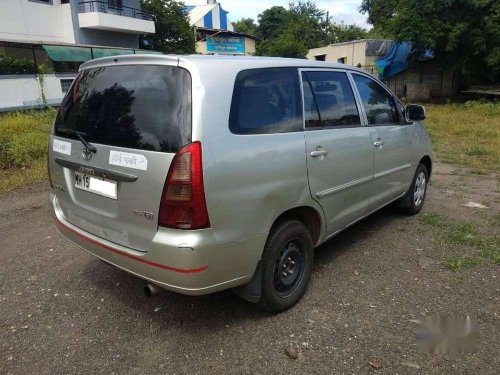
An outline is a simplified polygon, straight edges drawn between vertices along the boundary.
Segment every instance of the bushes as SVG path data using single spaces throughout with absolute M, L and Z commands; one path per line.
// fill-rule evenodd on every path
M 57 110 L 50 108 L 44 111 L 18 112 L 6 114 L 0 117 L 0 169 L 16 167 L 31 167 L 35 161 L 43 160 L 46 156 L 48 140 L 48 136 Z
M 26 59 L 18 59 L 14 57 L 0 54 L 0 75 L 5 74 L 36 74 L 36 68 L 34 62 L 30 60 Z

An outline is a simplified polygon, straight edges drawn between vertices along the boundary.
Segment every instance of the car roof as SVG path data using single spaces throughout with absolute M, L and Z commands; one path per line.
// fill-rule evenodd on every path
M 213 66 L 217 71 L 224 72 L 224 68 L 234 69 L 236 66 L 240 70 L 264 67 L 295 67 L 324 68 L 363 71 L 352 66 L 338 63 L 312 60 L 292 58 L 249 56 L 200 55 L 170 55 L 148 54 L 139 54 L 135 55 L 122 55 L 102 58 L 91 60 L 81 65 L 80 70 L 85 69 L 102 66 L 113 65 L 117 63 L 124 64 L 145 64 L 149 63 L 154 64 L 166 64 L 170 65 L 175 62 L 179 65 L 188 65 L 200 68 L 202 67 Z

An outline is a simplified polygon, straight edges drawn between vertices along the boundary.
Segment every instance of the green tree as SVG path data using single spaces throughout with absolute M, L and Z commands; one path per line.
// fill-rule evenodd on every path
M 251 35 L 255 36 L 257 31 L 257 26 L 252 18 L 242 18 L 241 20 L 234 22 L 233 21 L 234 30 L 237 32 L 249 35 Z
M 359 26 L 353 25 L 346 25 L 343 23 L 338 24 L 334 23 L 328 26 L 328 38 L 331 43 L 339 43 L 367 38 L 367 31 Z
M 470 80 L 497 80 L 500 75 L 500 1 L 496 0 L 363 0 L 361 7 L 361 12 L 368 13 L 368 22 L 391 36 L 398 41 L 412 41 L 414 48 L 413 57 L 421 55 L 426 49 L 432 49 L 437 59 L 442 61 L 461 73 Z
M 183 4 L 173 0 L 141 0 L 141 5 L 142 9 L 151 13 L 154 21 L 156 30 L 154 34 L 140 35 L 140 48 L 158 51 L 166 53 L 195 53 L 195 38 L 193 30 L 189 25 L 188 16 Z
M 290 12 L 283 7 L 279 6 L 274 6 L 270 8 L 263 11 L 258 17 L 259 25 L 257 29 L 257 36 L 262 40 L 266 40 L 277 37 L 281 34 L 283 30 L 289 22 L 291 18 Z
M 289 3 L 289 9 L 277 6 L 272 7 L 266 10 L 259 15 L 259 25 L 257 29 L 257 36 L 262 40 L 258 43 L 256 54 L 268 56 L 297 57 L 304 58 L 310 48 L 315 48 L 327 43 L 326 25 L 325 12 L 317 7 L 315 3 L 311 1 L 299 1 Z

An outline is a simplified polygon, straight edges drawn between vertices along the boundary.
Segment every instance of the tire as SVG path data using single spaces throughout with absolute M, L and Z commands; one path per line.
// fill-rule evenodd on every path
M 423 206 L 425 200 L 427 189 L 427 184 L 429 180 L 429 176 L 427 168 L 424 164 L 420 163 L 417 168 L 409 190 L 404 197 L 401 198 L 397 203 L 397 205 L 401 211 L 405 214 L 410 215 L 414 215 L 420 212 Z
M 287 220 L 277 223 L 271 230 L 264 249 L 262 260 L 262 285 L 261 298 L 258 303 L 259 307 L 269 312 L 276 313 L 286 310 L 295 305 L 304 295 L 312 269 L 314 252 L 311 238 L 309 232 L 301 222 L 294 220 Z

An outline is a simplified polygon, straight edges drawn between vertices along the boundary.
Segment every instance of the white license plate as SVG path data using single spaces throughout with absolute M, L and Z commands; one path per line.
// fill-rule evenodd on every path
M 96 194 L 113 199 L 117 199 L 117 182 L 115 181 L 89 175 L 74 171 L 75 179 L 75 188 L 76 188 Z

